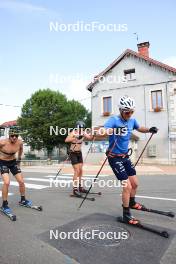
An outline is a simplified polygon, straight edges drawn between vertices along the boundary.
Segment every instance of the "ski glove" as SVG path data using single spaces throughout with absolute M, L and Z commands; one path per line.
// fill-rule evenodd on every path
M 149 130 L 150 133 L 156 134 L 158 132 L 158 128 L 156 127 L 151 127 Z

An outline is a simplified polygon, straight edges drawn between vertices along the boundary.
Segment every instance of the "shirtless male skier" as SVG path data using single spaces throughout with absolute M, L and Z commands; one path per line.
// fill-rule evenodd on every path
M 69 133 L 69 134 L 65 140 L 66 143 L 70 143 L 69 158 L 70 156 L 71 163 L 73 167 L 74 171 L 73 182 L 73 195 L 76 196 L 80 196 L 82 192 L 83 193 L 87 193 L 87 190 L 82 186 L 83 166 L 83 162 L 82 149 L 81 151 L 82 144 L 85 139 L 89 140 L 93 140 L 93 136 L 85 132 L 85 123 L 81 120 L 76 122 L 76 125 L 73 131 Z
M 13 129 L 11 128 L 9 132 L 9 138 L 0 140 L 0 170 L 2 178 L 3 183 L 2 190 L 2 200 L 3 200 L 1 208 L 3 212 L 7 214 L 11 213 L 11 210 L 8 205 L 8 191 L 10 183 L 10 177 L 9 172 L 11 172 L 16 179 L 19 185 L 19 189 L 21 197 L 21 202 L 20 200 L 19 204 L 24 205 L 30 205 L 33 203 L 30 201 L 26 200 L 25 195 L 25 186 L 23 177 L 21 171 L 20 167 L 19 167 L 23 150 L 23 144 L 22 140 L 18 139 L 19 133 L 17 129 Z M 18 153 L 18 156 L 16 160 L 15 154 Z

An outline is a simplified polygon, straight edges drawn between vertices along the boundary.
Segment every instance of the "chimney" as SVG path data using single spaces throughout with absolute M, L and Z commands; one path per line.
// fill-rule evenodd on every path
M 149 57 L 149 49 L 150 43 L 148 42 L 145 42 L 137 44 L 138 49 L 138 53 L 143 56 L 145 57 Z

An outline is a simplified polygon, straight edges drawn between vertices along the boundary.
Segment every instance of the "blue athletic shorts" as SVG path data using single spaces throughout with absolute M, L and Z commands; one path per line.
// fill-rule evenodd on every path
M 128 176 L 132 176 L 136 175 L 136 171 L 133 164 L 129 158 L 130 157 L 121 158 L 123 157 L 108 157 L 108 160 L 111 167 L 114 173 L 118 180 L 122 181 L 123 180 L 127 180 L 128 178 Z

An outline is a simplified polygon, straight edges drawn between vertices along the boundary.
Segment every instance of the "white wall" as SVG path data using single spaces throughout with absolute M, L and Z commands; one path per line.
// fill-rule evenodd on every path
M 124 58 L 120 63 L 113 68 L 109 74 L 113 76 L 123 76 L 125 70 L 135 68 L 136 80 L 132 80 L 127 83 L 98 83 L 93 87 L 92 94 L 92 125 L 94 126 L 103 125 L 108 118 L 102 115 L 103 111 L 102 106 L 102 98 L 105 96 L 112 96 L 113 110 L 112 114 L 118 114 L 118 101 L 120 97 L 126 94 L 134 98 L 136 102 L 136 110 L 134 115 L 140 124 L 147 127 L 156 126 L 159 128 L 159 133 L 152 138 L 151 144 L 157 144 L 157 158 L 152 158 L 151 161 L 156 162 L 158 158 L 159 160 L 167 163 L 169 156 L 169 136 L 168 132 L 169 120 L 168 105 L 169 103 L 167 93 L 166 85 L 173 77 L 172 73 L 164 70 L 159 67 L 151 65 L 143 60 L 140 60 L 132 56 Z M 160 88 L 163 92 L 163 99 L 164 109 L 160 112 L 153 112 L 151 108 L 151 90 L 160 90 Z M 150 135 L 143 134 L 136 132 L 140 139 L 138 146 L 138 154 L 145 143 L 149 136 Z M 147 153 L 143 156 L 145 157 Z

